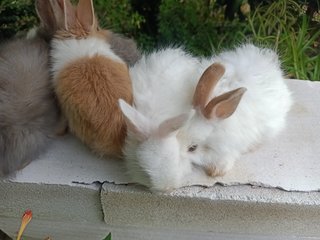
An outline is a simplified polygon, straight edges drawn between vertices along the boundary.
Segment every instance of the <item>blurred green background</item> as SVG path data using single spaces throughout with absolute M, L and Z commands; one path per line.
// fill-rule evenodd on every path
M 117 0 L 94 0 L 95 10 L 101 26 L 135 39 L 142 50 L 149 51 L 155 48 L 170 45 L 184 45 L 187 50 L 198 56 L 208 56 L 215 52 L 234 47 L 243 42 L 251 42 L 275 49 L 279 54 L 288 78 L 320 80 L 320 1 L 286 0 L 271 1 L 267 0 L 258 1 L 254 0 Z M 36 25 L 38 21 L 35 13 L 33 0 L 1 0 L 0 7 L 1 39 L 9 38 L 20 32 L 26 31 Z

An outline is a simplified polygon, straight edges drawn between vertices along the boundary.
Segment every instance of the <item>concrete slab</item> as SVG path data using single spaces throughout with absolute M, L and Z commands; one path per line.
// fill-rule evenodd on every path
M 33 238 L 38 239 L 43 239 L 49 235 L 53 239 L 64 239 L 68 240 L 79 239 L 100 239 L 108 233 L 108 229 L 103 219 L 102 207 L 99 199 L 100 191 L 99 186 L 92 186 L 88 188 L 76 186 L 68 186 L 52 184 L 17 183 L 7 182 L 0 182 L 0 229 L 12 237 L 15 236 L 21 222 L 21 216 L 27 208 L 33 210 L 33 218 L 26 230 L 25 235 L 25 239 Z
M 250 186 L 238 186 L 226 187 L 220 186 L 208 187 L 188 187 L 177 190 L 169 194 L 157 194 L 151 193 L 138 186 L 123 186 L 104 183 L 101 195 L 101 200 L 104 212 L 104 217 L 107 224 L 118 226 L 128 226 L 156 228 L 161 229 L 190 230 L 198 232 L 208 232 L 226 234 L 244 234 L 260 236 L 279 236 L 320 237 L 319 223 L 320 219 L 320 192 L 305 193 L 301 192 L 287 192 L 277 189 L 258 188 Z

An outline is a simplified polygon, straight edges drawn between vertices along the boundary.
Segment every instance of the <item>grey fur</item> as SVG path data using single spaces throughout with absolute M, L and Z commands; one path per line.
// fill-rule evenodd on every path
M 112 32 L 110 40 L 110 44 L 111 48 L 115 53 L 117 55 L 121 58 L 130 66 L 134 65 L 141 57 L 141 54 L 137 47 L 137 46 L 136 42 L 132 39 L 127 38 L 122 35 L 115 33 Z
M 28 40 L 24 39 L 19 39 L 13 40 L 0 46 L 0 177 L 14 173 L 17 170 L 22 168 L 45 151 L 50 141 L 50 136 L 54 135 L 58 117 L 58 110 L 50 83 L 48 67 L 48 46 L 46 42 L 38 38 Z

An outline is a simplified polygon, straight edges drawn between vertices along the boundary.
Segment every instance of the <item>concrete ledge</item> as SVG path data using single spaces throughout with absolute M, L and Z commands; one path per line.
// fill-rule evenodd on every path
M 162 194 L 158 195 L 149 193 L 138 187 L 130 186 L 120 186 L 104 183 L 101 198 L 106 224 L 118 226 L 130 226 L 163 229 L 172 229 L 185 231 L 191 229 L 196 232 L 222 234 L 242 234 L 275 237 L 279 236 L 288 237 L 292 236 L 307 237 L 320 237 L 319 223 L 320 219 L 320 192 L 305 193 L 293 192 L 286 192 L 282 190 L 259 188 L 248 186 L 237 186 L 229 187 L 217 186 L 208 188 L 198 187 L 190 187 L 181 189 L 170 194 Z
M 107 227 L 103 220 L 103 215 L 100 201 L 99 199 L 100 191 L 99 187 L 91 186 L 91 188 L 86 188 L 82 186 L 66 186 L 54 184 L 45 184 L 2 182 L 0 180 L 0 229 L 12 237 L 16 236 L 16 232 L 20 226 L 22 213 L 27 209 L 32 209 L 33 213 L 33 219 L 28 226 L 24 235 L 25 239 L 43 239 L 49 235 L 54 239 L 78 240 L 81 239 L 101 239 L 107 235 L 108 231 Z

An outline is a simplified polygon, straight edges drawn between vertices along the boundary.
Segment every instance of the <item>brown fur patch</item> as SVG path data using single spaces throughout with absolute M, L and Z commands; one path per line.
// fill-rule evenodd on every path
M 217 117 L 220 118 L 224 119 L 230 117 L 235 111 L 242 97 L 246 90 L 246 88 L 239 88 L 225 93 L 214 98 L 209 102 L 203 111 L 203 115 L 208 119 L 213 119 Z
M 132 94 L 132 88 L 127 66 L 124 64 L 115 62 L 103 56 L 95 56 L 91 58 L 82 58 L 71 63 L 59 74 L 56 91 L 63 112 L 67 119 L 71 131 L 77 136 L 95 152 L 100 155 L 107 155 L 120 156 L 122 147 L 126 136 L 126 127 L 123 115 L 118 105 L 118 99 L 120 98 L 131 104 L 133 99 Z
M 207 68 L 202 75 L 196 87 L 196 88 L 193 99 L 193 106 L 196 107 L 200 107 L 200 109 L 204 109 L 206 105 L 209 100 L 210 94 L 211 93 L 218 82 L 223 75 L 225 71 L 225 70 L 224 66 L 218 63 L 214 63 Z

